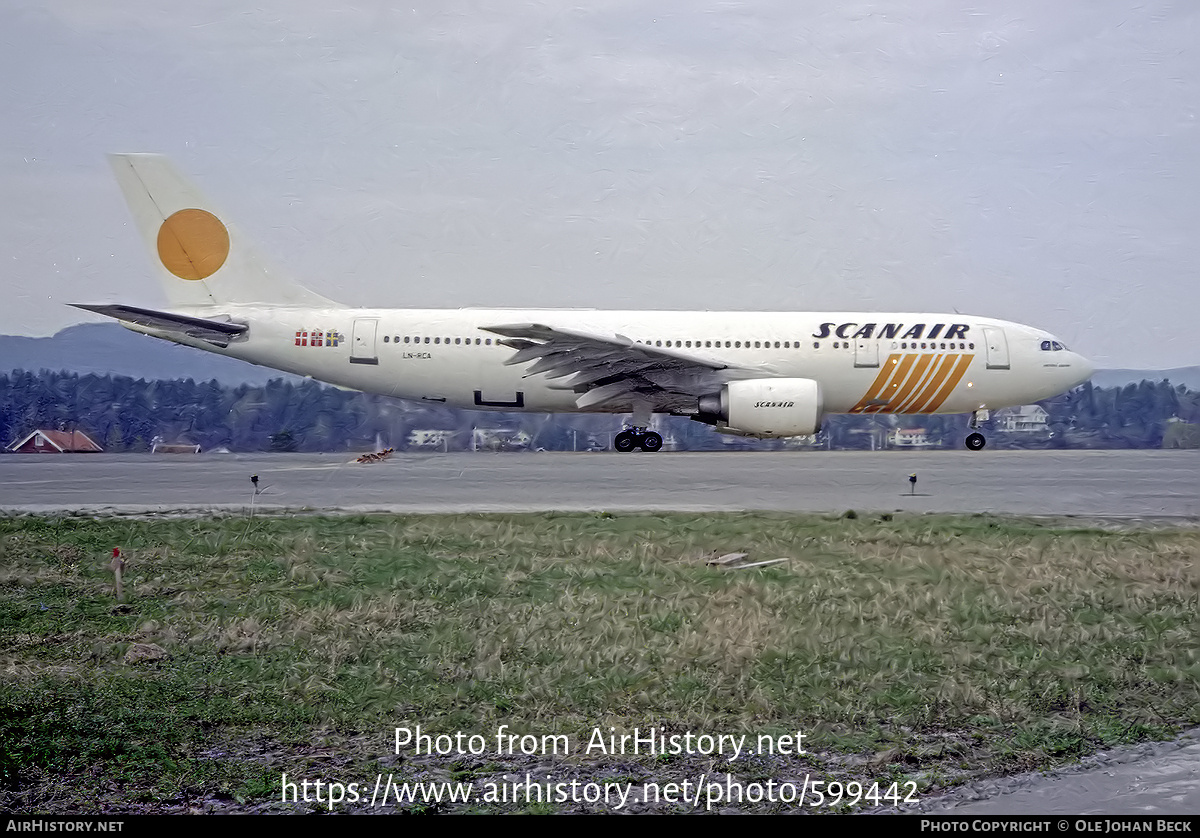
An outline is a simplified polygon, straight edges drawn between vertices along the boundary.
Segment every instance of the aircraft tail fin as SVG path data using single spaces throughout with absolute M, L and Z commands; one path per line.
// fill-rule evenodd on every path
M 331 301 L 290 280 L 270 272 L 252 250 L 246 240 L 219 213 L 191 181 L 182 175 L 165 156 L 154 154 L 112 154 L 109 160 L 140 232 L 150 252 L 168 299 L 173 306 L 203 306 L 229 304 L 257 304 L 311 306 L 333 305 Z

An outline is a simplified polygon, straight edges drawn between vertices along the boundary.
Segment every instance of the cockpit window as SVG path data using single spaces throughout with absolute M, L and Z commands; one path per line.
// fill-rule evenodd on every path
M 1040 349 L 1043 351 L 1058 351 L 1067 350 L 1066 346 L 1058 341 L 1050 340 L 1043 340 L 1040 345 Z
M 1051 351 L 1051 341 L 1047 340 L 1041 342 L 1040 349 L 1043 351 Z

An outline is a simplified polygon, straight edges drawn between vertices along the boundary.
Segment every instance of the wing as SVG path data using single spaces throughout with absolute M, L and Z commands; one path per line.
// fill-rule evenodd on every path
M 721 384 L 738 376 L 740 369 L 722 361 L 670 348 L 653 347 L 620 335 L 599 335 L 535 324 L 487 326 L 484 330 L 503 336 L 502 344 L 518 350 L 504 363 L 511 366 L 532 362 L 525 376 L 544 374 L 547 378 L 556 380 L 552 388 L 574 391 L 577 395 L 576 406 L 582 410 L 606 409 L 616 411 L 640 402 L 657 412 L 695 412 L 698 397 L 719 391 Z

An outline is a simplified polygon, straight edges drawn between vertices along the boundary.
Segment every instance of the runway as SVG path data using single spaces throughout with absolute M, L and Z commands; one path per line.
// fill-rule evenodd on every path
M 255 509 L 406 512 L 411 513 L 561 511 L 718 511 L 751 510 L 822 512 L 899 510 L 920 513 L 980 513 L 1093 517 L 1200 519 L 1200 451 L 956 451 L 922 452 L 518 453 L 397 454 L 385 462 L 359 465 L 351 454 L 51 455 L 0 455 L 0 510 L 32 512 L 131 513 Z M 255 495 L 250 476 L 258 474 L 260 491 Z
M 1017 814 L 1032 816 L 1113 815 L 1176 815 L 1195 816 L 1200 809 L 1200 729 L 1192 729 L 1173 741 L 1148 743 L 1096 753 L 1076 764 L 1047 773 L 1038 772 L 987 780 L 955 789 L 944 795 L 929 798 L 915 811 L 961 816 L 978 815 L 999 816 Z

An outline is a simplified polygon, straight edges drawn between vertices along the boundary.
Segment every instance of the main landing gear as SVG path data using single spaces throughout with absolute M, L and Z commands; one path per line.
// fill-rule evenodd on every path
M 988 419 L 990 413 L 985 409 L 981 409 L 973 412 L 969 423 L 969 427 L 973 432 L 968 435 L 965 440 L 965 444 L 966 448 L 972 451 L 978 451 L 983 449 L 986 444 L 986 440 L 983 434 L 976 431 L 980 424 Z
M 617 434 L 614 440 L 614 446 L 617 451 L 625 453 L 639 447 L 646 452 L 655 452 L 661 449 L 663 442 L 662 438 L 658 433 L 637 427 L 632 427 Z

